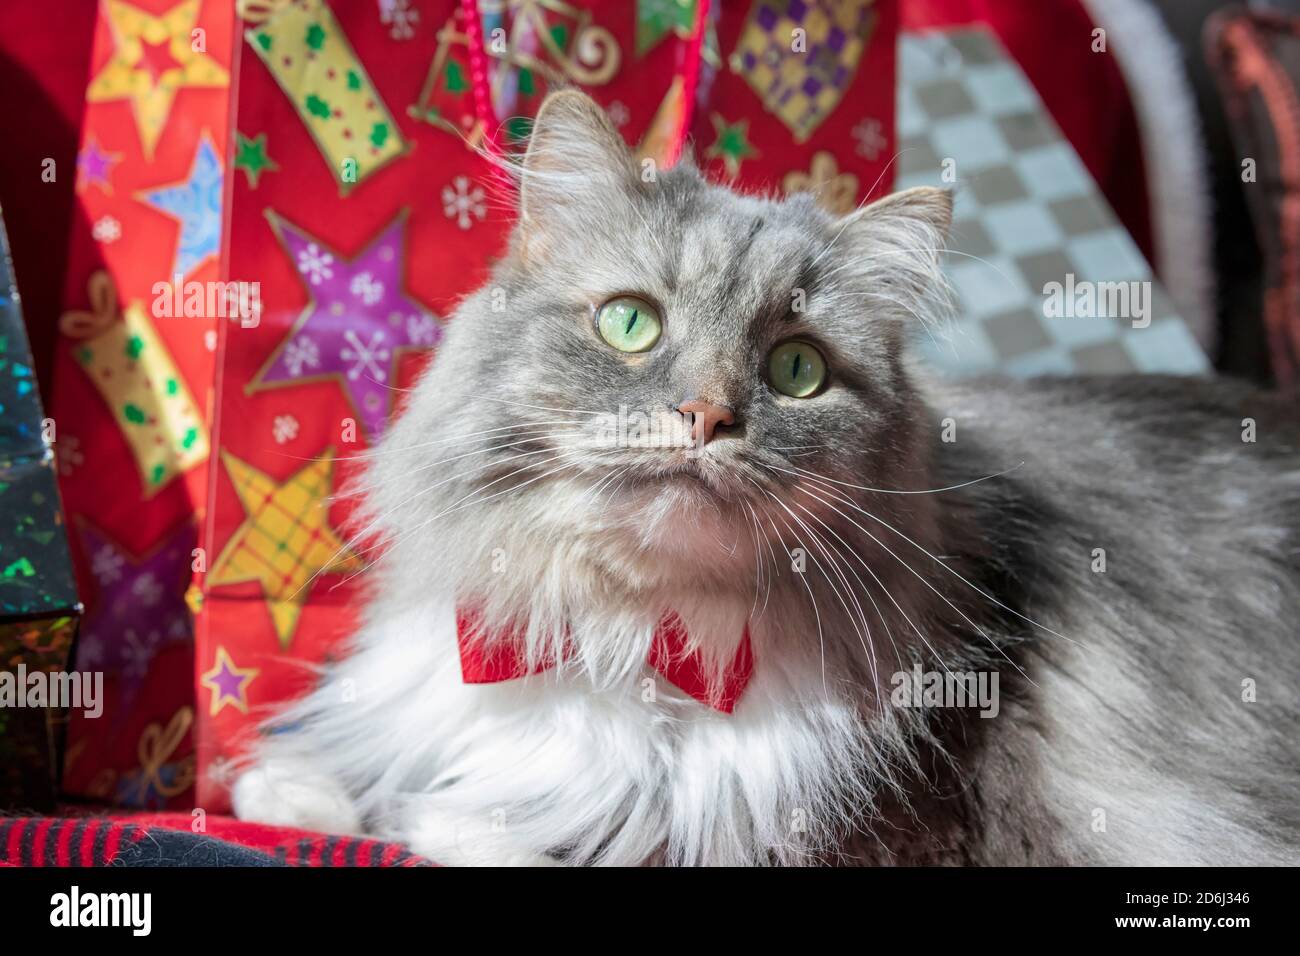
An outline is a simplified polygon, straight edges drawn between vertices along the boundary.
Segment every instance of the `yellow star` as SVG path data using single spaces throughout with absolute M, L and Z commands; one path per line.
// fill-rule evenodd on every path
M 114 44 L 112 56 L 91 82 L 87 90 L 87 101 L 92 103 L 130 100 L 146 159 L 152 159 L 154 148 L 164 129 L 177 91 L 182 88 L 226 88 L 229 82 L 228 72 L 204 51 L 199 40 L 204 34 L 193 34 L 202 0 L 184 0 L 157 18 L 122 0 L 108 0 L 105 8 Z
M 282 649 L 289 648 L 312 580 L 321 573 L 359 571 L 364 565 L 329 524 L 327 500 L 332 492 L 333 448 L 327 448 L 320 459 L 308 464 L 282 484 L 226 452 L 221 456 L 247 516 L 226 544 L 209 574 L 210 587 L 254 581 L 259 582 Z
M 242 713 L 248 714 L 247 687 L 260 675 L 260 668 L 241 668 L 236 665 L 225 648 L 219 645 L 216 650 L 215 661 L 211 669 L 200 676 L 201 684 L 211 690 L 210 715 L 215 717 L 228 704 L 233 706 Z

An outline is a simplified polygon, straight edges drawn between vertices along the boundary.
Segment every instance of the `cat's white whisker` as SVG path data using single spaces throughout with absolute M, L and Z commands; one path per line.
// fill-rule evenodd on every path
M 964 482 L 939 488 L 913 490 L 885 489 L 859 485 L 830 478 L 809 470 L 792 466 L 792 469 L 785 469 L 772 465 L 765 466 L 793 475 L 814 478 L 820 481 L 864 491 L 880 494 L 909 495 L 926 495 L 958 490 L 989 480 L 1006 476 L 1023 467 L 1026 461 L 1022 461 L 1008 469 Z
M 1077 647 L 1086 648 L 1084 644 L 1038 622 L 1000 601 L 966 578 L 940 558 L 932 553 L 901 531 L 877 516 L 867 511 L 847 497 L 835 492 L 833 488 L 826 488 L 827 492 L 836 495 L 838 499 L 901 537 L 934 561 L 942 568 L 957 578 L 973 590 L 997 606 L 1045 632 L 1069 642 Z M 820 481 L 834 481 L 815 475 L 808 476 Z M 1005 472 L 998 475 L 991 475 L 975 481 L 981 481 L 1000 476 Z
M 1033 686 L 1038 686 L 1019 665 L 1008 656 L 1002 646 L 993 640 L 979 625 L 900 556 L 859 523 L 839 509 L 830 501 L 812 492 L 801 484 L 796 485 L 796 489 L 825 504 L 860 530 L 915 577 L 950 608 L 954 611 Z M 797 507 L 807 511 L 803 506 L 796 503 Z

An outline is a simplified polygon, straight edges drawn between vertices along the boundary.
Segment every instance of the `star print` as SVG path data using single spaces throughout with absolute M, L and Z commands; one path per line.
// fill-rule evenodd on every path
M 224 646 L 217 645 L 214 666 L 200 676 L 200 683 L 212 691 L 209 714 L 216 717 L 228 704 L 243 713 L 248 714 L 247 688 L 249 684 L 259 676 L 260 668 L 242 668 L 237 666 Z
M 275 172 L 280 168 L 266 153 L 266 134 L 262 133 L 251 139 L 237 132 L 237 148 L 233 166 L 244 171 L 251 188 L 257 188 L 260 175 L 263 171 Z
M 223 175 L 216 151 L 210 139 L 205 134 L 200 140 L 188 178 L 182 182 L 144 194 L 143 201 L 178 220 L 181 226 L 173 269 L 174 274 L 187 275 L 210 257 L 218 255 L 220 247 L 221 206 Z
M 310 301 L 302 316 L 247 389 L 250 393 L 269 386 L 317 380 L 337 379 L 355 408 L 369 440 L 375 441 L 386 428 L 394 394 L 392 385 L 401 351 L 434 345 L 442 333 L 437 318 L 402 292 L 404 216 L 393 221 L 357 256 L 349 260 L 272 212 L 266 214 L 299 274 Z M 428 322 L 434 322 L 434 334 L 430 334 Z
M 90 612 L 81 627 L 77 667 L 90 667 L 120 676 L 125 712 L 140 689 L 154 656 L 165 647 L 192 641 L 192 621 L 184 595 L 190 575 L 192 549 L 198 544 L 195 526 L 186 521 L 145 557 L 135 557 L 101 531 L 83 522 L 79 531 L 85 554 L 90 556 L 95 590 Z
M 282 484 L 228 453 L 221 456 L 247 517 L 223 548 L 208 577 L 209 587 L 258 581 L 282 649 L 289 649 L 311 583 L 321 574 L 360 571 L 363 562 L 350 552 L 329 522 L 328 501 L 333 492 L 333 448 L 329 448 Z
M 154 16 L 123 0 L 108 0 L 102 7 L 113 38 L 113 54 L 87 87 L 87 103 L 130 101 L 146 159 L 152 160 L 154 149 L 167 123 L 177 92 L 185 88 L 225 88 L 229 82 L 228 72 L 205 52 L 196 51 L 192 46 L 191 33 L 197 21 L 202 0 L 183 0 L 159 16 Z
M 106 193 L 112 194 L 111 174 L 112 169 L 121 159 L 121 153 L 110 153 L 103 150 L 91 134 L 77 157 L 78 182 L 77 187 L 80 192 L 95 185 Z
M 759 156 L 758 151 L 748 142 L 748 130 L 749 120 L 745 119 L 733 124 L 727 122 L 721 115 L 715 113 L 710 116 L 717 138 L 705 153 L 708 159 L 721 159 L 730 177 L 735 178 L 738 174 L 743 160 Z

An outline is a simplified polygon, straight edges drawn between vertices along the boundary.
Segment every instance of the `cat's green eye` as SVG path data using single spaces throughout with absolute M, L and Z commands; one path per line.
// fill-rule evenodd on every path
M 600 307 L 597 316 L 597 327 L 602 337 L 608 344 L 622 352 L 634 353 L 647 351 L 655 345 L 660 337 L 662 329 L 660 318 L 655 308 L 644 300 L 631 296 L 620 296 L 609 301 Z
M 826 378 L 826 366 L 825 359 L 817 348 L 807 342 L 796 340 L 783 343 L 773 349 L 769 357 L 768 370 L 770 383 L 779 393 L 798 398 L 810 397 L 820 389 Z

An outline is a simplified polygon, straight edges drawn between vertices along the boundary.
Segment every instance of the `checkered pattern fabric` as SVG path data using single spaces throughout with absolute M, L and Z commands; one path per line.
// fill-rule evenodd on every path
M 923 340 L 920 347 L 937 366 L 957 375 L 999 372 L 1016 376 L 1047 374 L 1140 372 L 1201 373 L 1209 364 L 1173 304 L 1027 80 L 995 38 L 981 29 L 907 34 L 901 37 L 898 98 L 899 173 L 895 188 L 947 184 L 956 187 L 955 216 L 946 268 L 960 299 L 959 321 L 950 339 Z M 1045 286 L 1066 282 L 1069 275 L 1077 291 L 1096 283 L 1139 283 L 1145 318 L 1115 317 L 1102 307 L 1085 316 L 1050 317 Z

